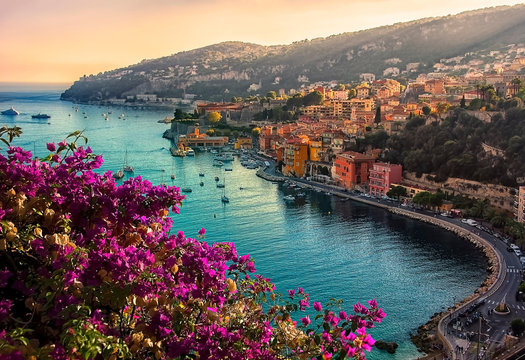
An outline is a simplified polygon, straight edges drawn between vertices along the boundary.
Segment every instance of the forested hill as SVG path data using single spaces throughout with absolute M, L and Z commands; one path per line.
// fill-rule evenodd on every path
M 419 73 L 432 71 L 434 64 L 444 59 L 450 59 L 460 66 L 479 59 L 486 63 L 491 61 L 490 50 L 506 51 L 508 45 L 525 43 L 525 4 L 484 9 L 438 18 L 429 18 L 356 32 L 347 33 L 293 43 L 289 45 L 267 46 L 236 42 L 226 42 L 153 60 L 146 60 L 138 64 L 81 79 L 62 95 L 64 100 L 93 101 L 142 93 L 149 93 L 167 97 L 179 97 L 187 93 L 197 94 L 198 98 L 219 100 L 228 97 L 259 93 L 264 94 L 269 90 L 297 88 L 301 85 L 319 81 L 335 80 L 344 83 L 358 80 L 361 73 L 372 73 L 379 77 L 393 77 L 399 71 L 401 76 L 415 76 Z
M 517 106 L 502 112 L 493 114 L 490 123 L 484 122 L 471 115 L 468 111 L 458 108 L 452 112 L 450 116 L 440 123 L 436 122 L 425 125 L 426 121 L 425 117 L 416 117 L 410 120 L 401 134 L 392 136 L 386 140 L 386 155 L 384 160 L 403 164 L 403 169 L 420 174 L 426 173 L 435 175 L 435 181 L 443 181 L 450 177 L 454 177 L 508 186 L 516 186 L 516 179 L 524 176 L 525 168 L 525 109 Z M 483 145 L 489 145 L 493 151 L 486 151 Z

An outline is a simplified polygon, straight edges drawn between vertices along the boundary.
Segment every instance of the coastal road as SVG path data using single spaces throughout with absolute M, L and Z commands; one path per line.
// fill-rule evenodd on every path
M 485 294 L 481 294 L 479 298 L 466 305 L 459 306 L 444 319 L 444 335 L 452 346 L 452 353 L 448 355 L 453 359 L 490 359 L 493 352 L 502 345 L 505 336 L 510 330 L 510 322 L 516 318 L 525 318 L 525 302 L 517 301 L 516 296 L 517 289 L 523 278 L 522 266 L 516 254 L 510 251 L 507 243 L 500 237 L 496 237 L 491 233 L 468 225 L 457 218 L 449 218 L 441 216 L 429 211 L 402 207 L 403 210 L 432 218 L 436 217 L 443 221 L 457 226 L 480 237 L 488 243 L 499 255 L 501 270 L 501 277 L 496 280 L 496 285 Z M 297 178 L 286 178 L 286 179 L 306 187 L 318 189 L 344 198 L 348 198 L 380 207 L 401 208 L 398 203 L 370 197 L 364 197 L 337 187 Z M 511 312 L 506 315 L 500 315 L 493 311 L 500 302 L 505 303 Z M 275 162 L 264 157 L 271 165 L 266 171 L 273 176 L 282 176 L 275 171 Z M 470 344 L 477 343 L 478 337 L 484 345 L 478 350 L 476 346 Z M 458 303 L 463 302 L 459 298 Z

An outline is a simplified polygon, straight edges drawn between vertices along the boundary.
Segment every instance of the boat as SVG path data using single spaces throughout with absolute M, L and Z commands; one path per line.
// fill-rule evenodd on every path
M 219 181 L 219 177 L 217 176 L 215 176 L 215 181 L 218 182 Z
M 221 154 L 217 154 L 214 158 L 214 160 L 225 162 L 226 161 L 233 161 L 234 159 L 232 153 L 219 153 Z
M 223 187 L 222 185 L 223 191 L 223 193 L 221 197 L 221 201 L 224 203 L 229 203 L 229 199 L 225 194 L 225 178 L 223 181 Z
M 291 195 L 287 195 L 283 197 L 283 200 L 288 201 L 295 201 L 295 197 Z
M 216 149 L 212 149 L 209 151 L 213 154 L 217 154 L 218 153 Z
M 125 155 L 125 159 L 123 169 L 124 172 L 129 172 L 133 173 L 134 171 L 134 167 L 128 164 L 128 153 L 126 149 Z
M 120 179 L 124 177 L 124 173 L 123 170 L 118 170 L 117 172 L 113 173 L 113 178 L 118 179 Z
M 201 172 L 202 173 L 199 173 L 200 178 L 201 177 L 204 177 L 205 175 L 205 174 Z
M 1 114 L 4 115 L 18 115 L 21 113 L 15 109 L 14 108 L 12 105 L 11 108 L 7 110 L 2 111 Z
M 202 180 L 199 185 L 202 186 L 204 186 L 204 182 Z
M 49 119 L 51 116 L 47 114 L 43 114 L 39 113 L 40 114 L 32 115 L 32 118 L 43 119 Z
M 217 183 L 216 186 L 218 188 L 224 188 L 225 186 L 225 185 L 221 183 Z
M 192 191 L 192 189 L 188 187 L 183 187 L 185 188 L 181 188 L 181 191 L 185 193 L 191 193 Z
M 244 190 L 244 187 L 239 187 L 239 190 Z
M 232 168 L 226 168 L 223 170 L 228 171 L 232 171 Z
M 219 167 L 221 167 L 225 164 L 222 161 L 214 159 L 214 161 L 213 165 Z
M 170 151 L 172 156 L 180 157 L 184 157 L 186 156 L 186 152 L 179 148 L 173 147 L 169 149 L 171 150 Z
M 186 156 L 195 156 L 195 151 L 191 148 L 187 148 L 186 152 Z

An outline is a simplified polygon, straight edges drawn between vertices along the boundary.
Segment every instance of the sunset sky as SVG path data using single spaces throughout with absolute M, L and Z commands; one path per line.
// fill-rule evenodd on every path
M 474 0 L 327 0 L 154 0 L 24 0 L 14 1 L 2 0 L 0 15 L 0 82 L 72 82 L 85 74 L 94 74 L 136 63 L 143 59 L 155 58 L 229 40 L 249 42 L 265 45 L 288 44 L 294 41 L 326 36 L 412 20 L 424 17 L 441 16 L 484 7 L 517 4 L 524 1 Z

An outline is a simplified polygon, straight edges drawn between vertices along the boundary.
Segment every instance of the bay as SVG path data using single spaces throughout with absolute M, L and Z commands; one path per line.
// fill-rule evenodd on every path
M 286 203 L 282 196 L 294 191 L 255 176 L 255 170 L 244 169 L 236 158 L 229 173 L 212 165 L 212 153 L 197 153 L 196 157 L 174 158 L 169 153 L 170 141 L 162 138 L 162 133 L 170 126 L 156 122 L 174 114 L 172 110 L 154 110 L 88 105 L 77 105 L 59 101 L 59 92 L 0 92 L 0 111 L 13 106 L 22 113 L 17 116 L 0 116 L 0 125 L 21 126 L 24 134 L 14 143 L 43 156 L 47 155 L 45 143 L 62 141 L 72 131 L 83 130 L 94 152 L 103 155 L 104 161 L 101 171 L 116 171 L 122 167 L 127 150 L 129 163 L 136 169 L 134 174 L 152 182 L 192 188 L 182 205 L 179 215 L 174 215 L 174 231 L 183 230 L 187 236 L 194 237 L 202 226 L 206 229 L 206 242 L 232 241 L 236 244 L 239 254 L 249 254 L 254 257 L 257 271 L 274 282 L 279 293 L 302 286 L 314 301 L 326 302 L 331 298 L 342 298 L 348 312 L 356 301 L 363 302 L 375 298 L 388 316 L 372 332 L 373 338 L 399 342 L 399 347 L 394 355 L 375 350 L 367 357 L 372 360 L 415 359 L 420 355 L 409 339 L 409 333 L 428 320 L 431 315 L 452 305 L 454 301 L 470 295 L 483 281 L 486 275 L 486 260 L 471 244 L 439 228 L 395 215 L 381 209 L 311 191 L 294 203 Z M 222 189 L 216 187 L 215 175 L 226 184 L 225 191 L 230 200 L 228 204 L 221 203 Z M 31 114 L 48 113 L 52 118 L 44 120 L 32 119 Z M 173 172 L 176 180 L 169 178 Z M 103 114 L 109 115 L 108 121 Z

